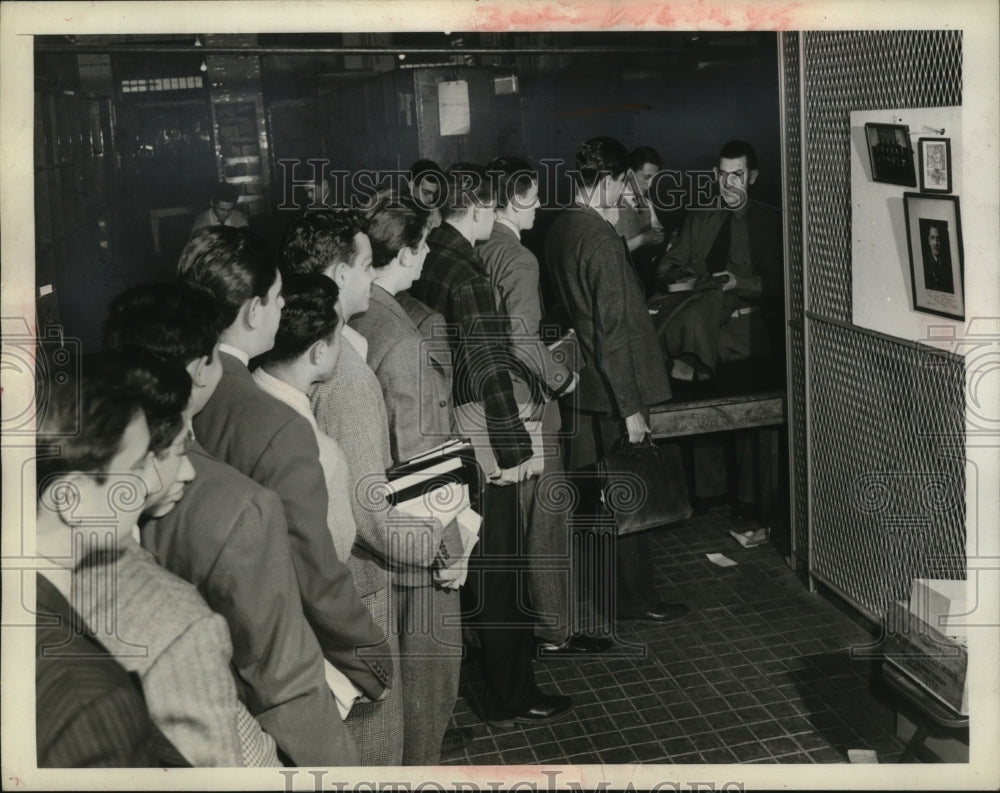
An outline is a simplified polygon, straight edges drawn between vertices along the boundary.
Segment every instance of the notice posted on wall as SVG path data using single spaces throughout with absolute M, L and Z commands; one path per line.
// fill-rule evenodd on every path
M 470 117 L 470 109 L 468 83 L 464 80 L 458 80 L 438 83 L 438 102 L 440 133 L 442 136 L 468 134 L 471 128 Z

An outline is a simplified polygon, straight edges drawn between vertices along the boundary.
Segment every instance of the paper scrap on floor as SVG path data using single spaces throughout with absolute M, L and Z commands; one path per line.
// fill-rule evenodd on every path
M 763 544 L 769 540 L 770 532 L 770 527 L 764 527 L 760 528 L 739 532 L 730 529 L 730 535 L 740 543 L 745 548 L 751 548 Z
M 878 763 L 877 751 L 866 749 L 849 749 L 848 754 L 849 762 L 853 764 L 865 764 Z
M 722 567 L 736 566 L 738 563 L 722 554 L 716 553 L 709 553 L 705 555 L 712 563 Z

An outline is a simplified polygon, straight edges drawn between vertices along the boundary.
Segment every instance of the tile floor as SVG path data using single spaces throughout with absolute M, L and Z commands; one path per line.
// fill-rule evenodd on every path
M 811 594 L 772 544 L 744 550 L 731 536 L 728 508 L 717 508 L 676 528 L 657 530 L 655 538 L 658 583 L 662 595 L 689 603 L 692 614 L 671 625 L 619 623 L 618 641 L 645 644 L 645 652 L 535 661 L 536 679 L 543 689 L 572 695 L 576 707 L 564 720 L 545 725 L 499 729 L 484 724 L 470 708 L 482 686 L 476 662 L 466 661 L 453 724 L 471 728 L 476 738 L 464 751 L 441 760 L 450 765 L 637 763 L 845 763 L 848 748 L 876 750 L 881 763 L 897 762 L 904 745 L 895 736 L 895 712 L 873 678 L 871 663 L 849 658 L 849 646 L 870 643 L 869 635 L 821 595 Z M 704 555 L 720 551 L 738 563 L 736 567 L 717 568 Z

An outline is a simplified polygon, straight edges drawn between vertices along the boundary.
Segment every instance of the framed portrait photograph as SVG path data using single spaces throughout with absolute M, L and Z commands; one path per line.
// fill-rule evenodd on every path
M 918 153 L 920 184 L 921 192 L 944 193 L 950 193 L 952 189 L 952 175 L 950 138 L 919 138 L 918 143 Z
M 865 124 L 865 132 L 871 167 L 873 181 L 912 187 L 917 186 L 912 147 L 908 125 L 876 123 L 870 122 Z
M 903 195 L 913 297 L 914 310 L 961 320 L 965 320 L 963 251 L 959 202 L 958 197 L 907 192 Z

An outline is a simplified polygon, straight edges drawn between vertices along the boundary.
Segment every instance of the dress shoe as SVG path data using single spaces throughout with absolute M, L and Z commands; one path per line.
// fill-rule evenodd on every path
M 527 709 L 513 717 L 496 719 L 487 717 L 485 722 L 495 727 L 509 727 L 519 724 L 540 724 L 554 721 L 564 716 L 572 710 L 573 705 L 571 697 L 563 695 L 550 695 L 538 692 L 533 703 Z
M 572 656 L 584 654 L 596 654 L 605 652 L 613 646 L 613 641 L 606 638 L 595 637 L 582 634 L 576 634 L 561 642 L 550 642 L 539 640 L 537 644 L 539 657 L 566 656 Z
M 668 623 L 682 618 L 690 612 L 690 608 L 686 604 L 662 602 L 643 613 L 636 615 L 619 616 L 618 620 L 624 620 L 657 623 Z
M 474 735 L 472 730 L 468 728 L 450 728 L 445 731 L 442 742 L 441 751 L 441 757 L 447 757 L 456 754 L 466 748 L 474 739 Z

